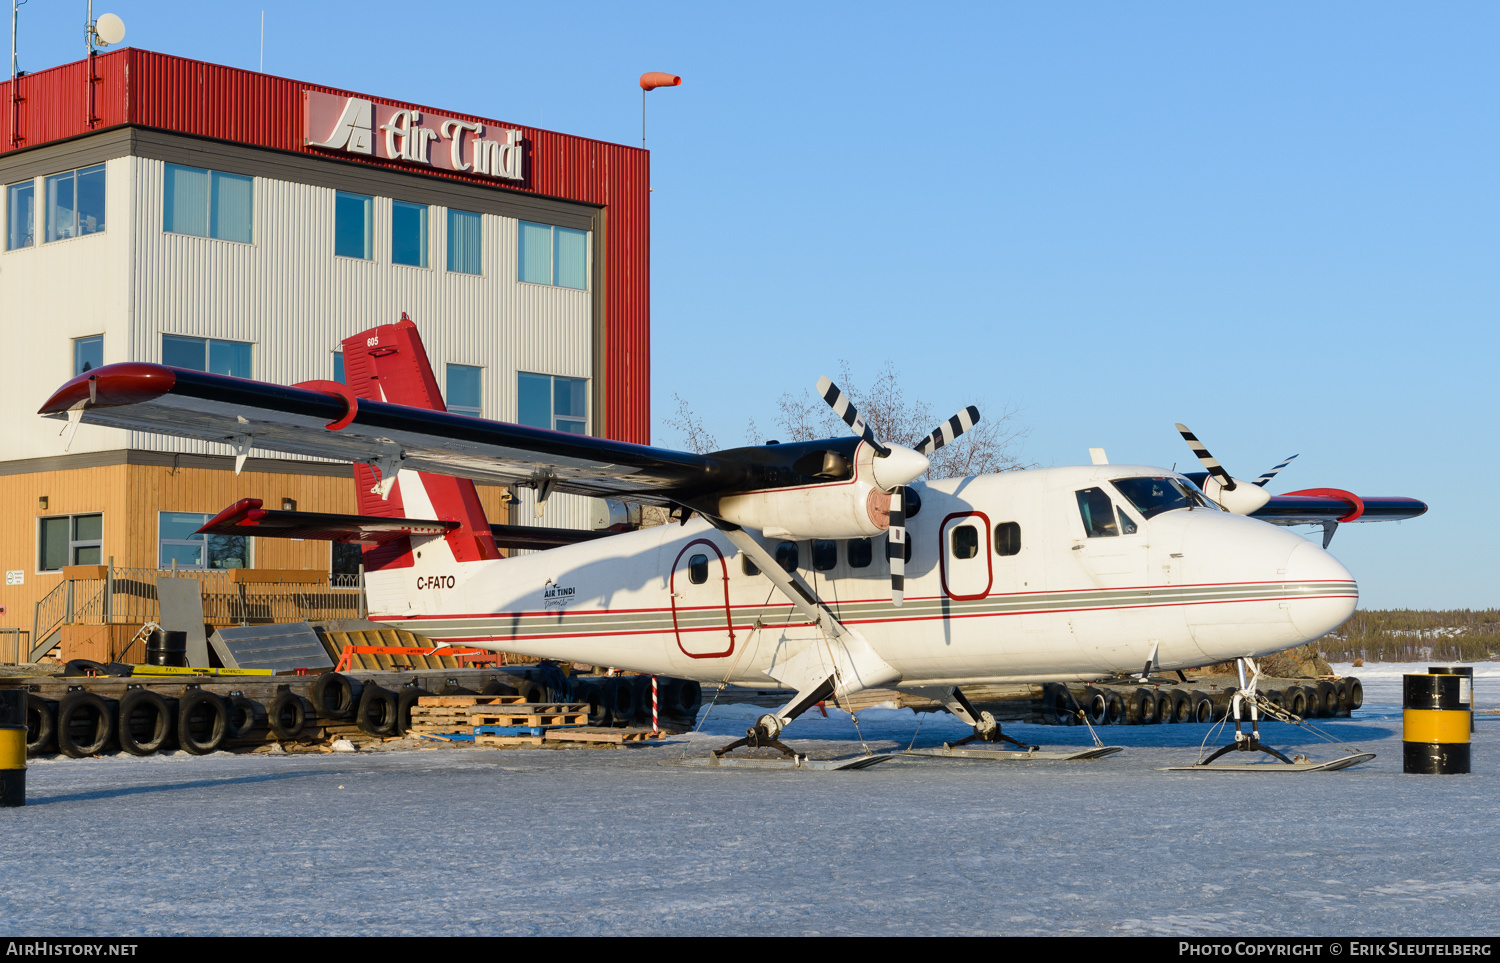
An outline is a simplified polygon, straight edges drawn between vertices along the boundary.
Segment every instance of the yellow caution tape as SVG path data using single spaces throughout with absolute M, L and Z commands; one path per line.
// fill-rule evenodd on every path
M 1447 744 L 1470 743 L 1470 712 L 1466 710 L 1407 709 L 1403 709 L 1403 741 L 1417 743 Z
M 273 670 L 260 669 L 197 668 L 164 666 L 137 665 L 133 667 L 132 676 L 162 675 L 169 676 L 198 675 L 221 676 L 273 676 Z

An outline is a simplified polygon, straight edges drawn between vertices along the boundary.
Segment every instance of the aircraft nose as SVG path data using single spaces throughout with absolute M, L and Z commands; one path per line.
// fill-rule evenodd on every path
M 1304 541 L 1294 549 L 1287 561 L 1285 580 L 1292 622 L 1300 634 L 1309 641 L 1319 638 L 1341 625 L 1354 613 L 1358 600 L 1358 588 L 1350 572 L 1332 555 L 1310 542 Z

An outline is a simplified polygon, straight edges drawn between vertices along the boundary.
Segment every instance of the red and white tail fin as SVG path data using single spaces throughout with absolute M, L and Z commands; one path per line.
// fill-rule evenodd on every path
M 443 543 L 448 551 L 422 552 L 438 556 L 449 565 L 498 559 L 500 555 L 472 480 L 420 472 L 402 471 L 385 499 L 375 490 L 379 475 L 367 464 L 354 465 L 359 514 L 368 516 L 430 518 L 460 522 L 459 527 L 428 542 L 434 550 Z M 355 397 L 445 412 L 446 406 L 415 324 L 404 315 L 398 323 L 375 327 L 343 340 L 345 382 Z M 412 568 L 416 563 L 410 537 L 379 546 L 365 546 L 364 561 L 367 573 Z

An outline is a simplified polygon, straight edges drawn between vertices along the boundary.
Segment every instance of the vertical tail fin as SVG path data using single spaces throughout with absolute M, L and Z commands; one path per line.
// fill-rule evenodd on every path
M 354 465 L 359 514 L 388 517 L 420 516 L 429 504 L 434 518 L 457 521 L 461 524 L 444 537 L 457 563 L 501 558 L 472 480 L 404 470 L 385 500 L 373 490 L 378 478 L 369 465 Z M 440 411 L 447 410 L 416 325 L 403 314 L 399 323 L 377 326 L 343 340 L 345 380 L 355 397 Z M 409 567 L 413 564 L 409 538 L 383 545 L 365 547 L 366 570 Z

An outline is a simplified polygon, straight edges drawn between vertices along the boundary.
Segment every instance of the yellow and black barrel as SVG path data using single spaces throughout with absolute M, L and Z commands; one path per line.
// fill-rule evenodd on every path
M 1471 769 L 1470 740 L 1471 706 L 1463 700 L 1463 677 L 1452 673 L 1403 676 L 1403 742 L 1404 772 L 1414 774 L 1446 774 L 1469 773 Z
M 17 689 L 0 690 L 0 806 L 25 806 L 26 751 L 27 745 L 26 706 L 26 691 Z

